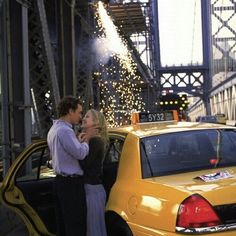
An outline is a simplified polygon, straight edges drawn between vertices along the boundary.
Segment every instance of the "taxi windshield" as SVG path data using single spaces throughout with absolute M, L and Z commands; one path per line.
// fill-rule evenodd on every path
M 229 166 L 236 166 L 236 131 L 232 129 L 218 129 L 212 130 L 191 131 L 171 133 L 148 137 L 142 138 L 140 144 L 141 152 L 142 174 L 143 178 L 155 177 L 160 176 L 187 172 L 204 169 Z

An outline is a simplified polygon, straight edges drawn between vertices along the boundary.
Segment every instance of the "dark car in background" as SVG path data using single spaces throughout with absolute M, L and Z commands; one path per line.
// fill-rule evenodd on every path
M 207 115 L 205 116 L 201 116 L 197 117 L 196 122 L 213 123 L 218 123 L 218 121 L 216 117 L 216 116 L 211 115 Z

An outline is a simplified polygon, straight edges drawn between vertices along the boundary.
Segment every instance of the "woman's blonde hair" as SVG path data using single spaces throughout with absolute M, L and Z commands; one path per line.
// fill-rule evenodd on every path
M 99 131 L 99 133 L 104 142 L 105 148 L 107 148 L 109 139 L 108 140 L 107 126 L 107 122 L 105 117 L 103 113 L 99 111 L 94 109 L 90 109 L 90 110 L 87 111 L 90 112 L 91 112 L 95 127 L 97 127 Z

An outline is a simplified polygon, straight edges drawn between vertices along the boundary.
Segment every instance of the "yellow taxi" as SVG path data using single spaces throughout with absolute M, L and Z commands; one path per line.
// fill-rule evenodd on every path
M 174 236 L 174 235 L 236 236 L 236 131 L 234 127 L 211 123 L 181 122 L 173 121 L 173 112 L 157 112 L 155 113 L 140 113 L 133 116 L 133 124 L 126 126 L 109 129 L 110 144 L 104 162 L 103 183 L 107 193 L 106 218 L 108 236 Z M 0 188 L 0 201 L 20 215 L 24 221 L 31 235 L 54 235 L 55 231 L 54 203 L 52 193 L 52 185 L 54 176 L 50 164 L 50 154 L 45 140 L 41 140 L 31 144 L 16 160 L 8 171 Z

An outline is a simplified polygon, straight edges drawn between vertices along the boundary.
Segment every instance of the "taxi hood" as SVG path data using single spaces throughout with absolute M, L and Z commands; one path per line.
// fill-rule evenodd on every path
M 236 167 L 228 167 L 230 168 L 212 169 L 192 172 L 152 178 L 148 179 L 151 183 L 160 185 L 163 190 L 171 194 L 175 194 L 176 198 L 179 196 L 186 197 L 197 193 L 203 196 L 207 199 L 211 198 L 211 202 L 214 201 L 214 204 L 221 204 L 223 200 L 228 203 L 236 203 L 235 191 L 236 193 Z

